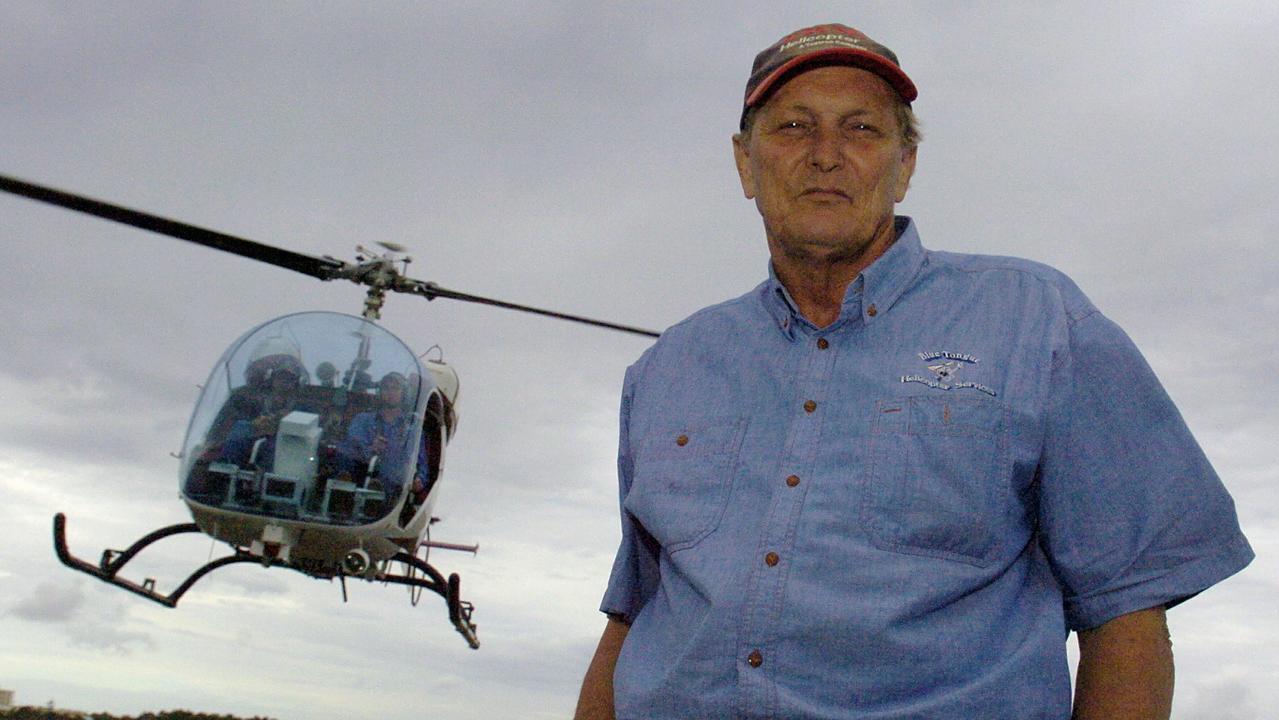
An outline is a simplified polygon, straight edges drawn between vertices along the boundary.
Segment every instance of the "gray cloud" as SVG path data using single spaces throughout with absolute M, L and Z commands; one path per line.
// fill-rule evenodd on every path
M 1200 687 L 1193 700 L 1183 709 L 1178 709 L 1173 717 L 1179 720 L 1260 720 L 1263 716 L 1258 709 L 1253 699 L 1253 690 L 1241 681 L 1224 681 Z
M 8 609 L 8 614 L 28 621 L 46 623 L 66 623 L 74 621 L 86 601 L 83 583 L 55 583 L 46 581 L 36 584 L 28 596 L 19 600 Z
M 452 288 L 660 328 L 705 305 L 743 292 L 762 279 L 766 257 L 756 212 L 739 191 L 728 144 L 751 54 L 793 27 L 832 20 L 829 4 L 644 6 L 570 2 L 556 4 L 176 7 L 147 2 L 106 9 L 15 3 L 0 28 L 0 93 L 23 100 L 0 109 L 2 171 L 308 253 L 348 256 L 355 244 L 389 239 L 413 247 L 411 273 Z M 143 600 L 71 584 L 48 550 L 48 515 L 72 511 L 74 544 L 86 553 L 181 518 L 168 451 L 177 449 L 197 389 L 221 351 L 247 328 L 276 314 L 318 308 L 358 313 L 361 292 L 13 198 L 0 197 L 0 387 L 0 488 L 7 491 L 5 581 L 33 583 L 0 618 L 0 668 L 52 652 L 65 663 L 42 671 L 54 677 L 110 653 L 122 670 L 89 689 L 58 685 L 61 704 L 90 707 L 96 697 L 196 697 L 236 714 L 350 716 L 326 686 L 365 692 L 374 677 L 393 717 L 411 717 L 426 679 L 441 715 L 477 718 L 567 714 L 602 621 L 595 610 L 617 534 L 613 457 L 620 374 L 647 342 L 456 303 L 392 298 L 384 324 L 417 348 L 439 342 L 462 377 L 461 427 L 449 451 L 437 538 L 482 544 L 479 556 L 432 555 L 476 601 L 484 649 L 465 651 L 434 597 L 411 610 L 400 591 L 358 583 L 344 606 L 328 584 L 248 567 L 205 581 L 178 610 L 153 613 Z M 891 44 L 919 84 L 926 139 L 907 203 L 930 247 L 1027 256 L 1061 266 L 1140 343 L 1233 491 L 1261 556 L 1253 568 L 1174 612 L 1199 633 L 1178 630 L 1180 718 L 1248 716 L 1279 702 L 1270 681 L 1275 534 L 1273 375 L 1276 249 L 1279 148 L 1270 117 L 1279 89 L 1263 72 L 1279 65 L 1279 9 L 1254 5 L 1093 4 L 979 11 L 962 4 L 864 4 L 848 19 Z M 154 550 L 161 585 L 209 553 L 202 539 Z M 1231 655 L 1265 658 L 1224 681 L 1210 673 Z M 55 648 L 28 638 L 30 628 L 51 630 Z
M 155 643 L 149 634 L 131 628 L 131 622 L 119 598 L 89 592 L 82 580 L 71 582 L 61 580 L 57 582 L 44 581 L 37 583 L 28 596 L 15 603 L 4 613 L 25 621 L 58 626 L 71 645 L 95 651 L 103 651 L 118 655 L 128 655 L 137 649 L 153 647 Z
M 115 624 L 113 618 L 101 618 L 92 624 L 77 625 L 68 629 L 68 636 L 72 645 L 94 651 L 108 652 L 120 656 L 129 655 L 136 651 L 155 648 L 155 641 L 150 635 L 141 632 L 126 630 Z

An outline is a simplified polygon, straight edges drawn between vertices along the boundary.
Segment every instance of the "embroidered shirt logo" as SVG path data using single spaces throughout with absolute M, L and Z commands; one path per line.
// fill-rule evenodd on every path
M 902 375 L 900 381 L 904 383 L 920 383 L 933 388 L 948 391 L 954 389 L 971 388 L 993 396 L 997 395 L 996 391 L 980 383 L 959 380 L 958 376 L 960 372 L 970 365 L 975 365 L 979 362 L 978 358 L 968 354 L 947 351 L 919 352 L 918 357 L 927 364 L 927 369 L 934 375 L 930 377 L 921 375 Z
M 928 365 L 928 369 L 936 375 L 939 382 L 948 382 L 954 377 L 962 366 L 959 361 L 950 360 L 942 363 Z

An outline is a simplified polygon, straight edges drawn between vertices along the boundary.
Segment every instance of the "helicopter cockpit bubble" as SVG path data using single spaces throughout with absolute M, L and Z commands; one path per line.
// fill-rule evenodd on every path
M 364 525 L 380 521 L 402 505 L 408 494 L 429 486 L 427 453 L 422 430 L 427 404 L 434 385 L 412 351 L 394 335 L 365 319 L 332 312 L 305 312 L 270 320 L 235 340 L 213 368 L 192 416 L 184 443 L 180 479 L 182 496 L 193 506 L 309 523 Z M 313 384 L 307 366 L 317 367 Z

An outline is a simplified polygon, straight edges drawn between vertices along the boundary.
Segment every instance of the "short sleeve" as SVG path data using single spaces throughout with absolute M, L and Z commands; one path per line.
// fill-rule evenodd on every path
M 1093 628 L 1119 615 L 1155 606 L 1171 607 L 1244 568 L 1254 556 L 1239 527 L 1234 503 L 1154 373 L 1126 334 L 1095 310 L 1065 326 L 1064 335 L 1055 351 L 1048 396 L 1044 447 L 1038 471 L 1040 542 L 1063 589 L 1067 624 L 1073 630 Z
M 633 457 L 629 440 L 629 417 L 634 395 L 634 378 L 638 373 L 638 364 L 628 370 L 622 394 L 618 459 L 619 502 L 623 505 L 621 509 L 622 538 L 615 559 L 608 585 L 600 607 L 601 611 L 630 624 L 656 589 L 658 582 L 658 545 L 637 520 L 625 509 L 624 504 L 631 485 L 633 473 Z

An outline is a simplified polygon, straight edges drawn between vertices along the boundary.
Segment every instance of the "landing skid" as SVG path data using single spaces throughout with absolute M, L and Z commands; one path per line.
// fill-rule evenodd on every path
M 450 621 L 472 649 L 478 649 L 479 643 L 476 634 L 476 625 L 470 620 L 474 609 L 472 603 L 460 600 L 460 576 L 456 573 L 450 574 L 447 580 L 431 564 L 405 551 L 401 551 L 390 559 L 400 562 L 425 574 L 427 577 L 418 577 L 405 574 L 379 574 L 374 580 L 428 589 L 441 595 L 446 601 Z
M 341 573 L 318 573 L 279 559 L 255 555 L 236 547 L 234 554 L 207 563 L 195 571 L 168 595 L 156 591 L 154 578 L 148 578 L 139 583 L 117 576 L 125 565 L 148 546 L 157 541 L 174 535 L 203 532 L 195 523 L 183 523 L 164 527 L 142 537 L 124 551 L 105 549 L 98 564 L 94 565 L 70 554 L 66 541 L 66 516 L 59 512 L 53 519 L 54 548 L 59 560 L 66 566 L 173 609 L 183 595 L 199 580 L 212 571 L 225 566 L 241 563 L 259 563 L 265 566 L 284 567 L 313 577 L 328 578 L 338 576 L 344 581 L 346 576 Z M 426 589 L 440 595 L 446 601 L 450 621 L 472 649 L 477 649 L 476 627 L 471 618 L 474 609 L 471 603 L 460 600 L 460 577 L 455 573 L 446 578 L 428 562 L 401 550 L 390 559 L 422 572 L 425 577 L 382 572 L 364 579 L 405 585 Z

